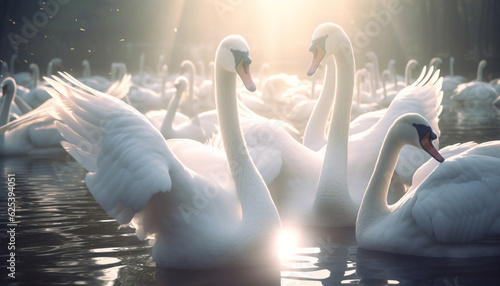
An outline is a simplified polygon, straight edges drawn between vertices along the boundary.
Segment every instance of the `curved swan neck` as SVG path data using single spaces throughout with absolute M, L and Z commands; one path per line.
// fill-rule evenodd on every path
M 175 95 L 171 100 L 161 127 L 161 132 L 164 136 L 166 138 L 171 137 L 172 134 L 170 134 L 173 129 L 173 123 L 180 101 L 182 94 L 185 90 L 177 89 Z
M 252 161 L 240 128 L 238 113 L 236 91 L 236 74 L 225 70 L 215 63 L 216 101 L 221 135 L 231 172 L 241 204 L 242 210 L 242 229 L 255 228 L 263 227 L 265 222 L 273 224 L 280 220 L 268 190 L 260 174 Z
M 450 76 L 454 76 L 454 57 L 450 57 L 450 70 L 449 72 Z
M 347 165 L 349 129 L 354 85 L 355 69 L 355 65 L 352 47 L 349 38 L 345 36 L 344 43 L 340 43 L 340 47 L 349 47 L 347 48 L 337 48 L 334 53 L 335 61 L 337 68 L 337 84 L 332 119 L 330 126 L 324 160 L 319 180 L 317 193 L 314 204 L 316 210 L 322 211 L 322 209 L 330 211 L 332 200 L 343 202 L 342 207 L 347 207 L 346 211 L 357 210 L 357 208 L 353 208 L 353 203 L 349 193 L 347 181 Z M 355 220 L 356 215 L 356 211 L 352 211 L 350 218 L 347 220 Z M 353 221 L 348 223 L 352 226 Z
M 52 60 L 51 60 L 48 65 L 47 68 L 47 76 L 50 77 L 52 76 L 53 72 L 53 66 L 54 64 Z
M 373 69 L 372 74 L 374 75 L 373 80 L 375 83 L 375 89 L 378 89 L 380 86 L 381 81 L 380 80 L 380 69 L 377 55 L 375 53 L 371 52 L 370 55 L 370 60 L 372 61 L 373 65 Z
M 189 77 L 189 82 L 188 103 L 188 109 L 186 113 L 190 118 L 194 117 L 196 115 L 194 111 L 194 101 L 193 99 L 194 85 L 196 73 L 196 69 L 194 63 L 188 60 L 187 60 L 180 64 L 182 69 L 186 69 Z
M 32 73 L 31 76 L 32 76 L 32 80 L 33 88 L 37 88 L 39 84 L 40 72 L 39 67 L 37 64 L 33 63 L 31 64 L 30 65 L 30 69 Z
M 417 63 L 417 62 L 413 60 L 409 60 L 407 64 L 405 70 L 405 83 L 407 86 L 411 84 L 410 83 L 412 76 L 412 70 L 416 67 Z
M 483 81 L 482 80 L 483 71 L 487 63 L 485 60 L 481 60 L 479 64 L 478 65 L 476 81 L 481 82 L 479 81 Z
M 389 210 L 387 203 L 387 196 L 393 172 L 394 172 L 399 154 L 404 145 L 400 138 L 396 137 L 397 130 L 394 125 L 389 131 L 383 143 L 372 175 L 363 198 L 359 211 L 357 223 L 357 228 L 363 228 L 371 223 L 369 222 L 377 219 L 382 216 L 386 215 Z
M 10 74 L 13 75 L 14 75 L 15 69 L 15 63 L 18 57 L 17 54 L 12 54 L 11 58 L 10 59 Z
M 11 110 L 12 102 L 14 100 L 15 94 L 15 88 L 14 87 L 13 91 L 9 90 L 3 99 L 2 108 L 1 106 L 0 115 L 0 126 L 3 126 L 9 122 Z
M 85 78 L 89 78 L 91 75 L 90 63 L 86 60 L 82 62 L 83 68 L 83 77 Z
M 325 135 L 326 127 L 329 115 L 334 101 L 336 81 L 336 67 L 334 58 L 331 56 L 325 58 L 326 66 L 326 71 L 324 77 L 323 88 L 313 110 L 312 114 L 308 121 L 304 134 L 303 145 L 315 151 L 319 150 L 322 146 L 315 146 L 315 142 L 323 142 L 326 140 Z

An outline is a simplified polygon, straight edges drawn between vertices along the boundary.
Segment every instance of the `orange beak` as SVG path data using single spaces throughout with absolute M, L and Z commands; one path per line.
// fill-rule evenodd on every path
M 313 58 L 307 72 L 307 75 L 310 76 L 314 74 L 322 60 L 325 54 L 325 51 L 318 45 L 316 45 L 316 49 L 317 50 L 313 51 Z
M 243 82 L 243 83 L 248 90 L 252 92 L 256 90 L 256 86 L 251 76 L 250 72 L 249 65 L 245 63 L 243 59 L 242 58 L 239 64 L 238 64 L 236 69 L 238 74 Z
M 423 148 L 435 159 L 440 162 L 442 162 L 445 160 L 442 156 L 436 149 L 433 145 L 432 142 L 431 133 L 429 133 L 423 138 L 422 138 L 420 142 Z

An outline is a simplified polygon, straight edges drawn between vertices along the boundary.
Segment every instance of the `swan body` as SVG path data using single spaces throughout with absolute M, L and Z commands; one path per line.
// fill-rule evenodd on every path
M 484 59 L 478 65 L 477 76 L 475 81 L 470 82 L 461 84 L 457 86 L 450 98 L 461 106 L 464 107 L 473 107 L 487 105 L 491 105 L 497 99 L 498 95 L 495 89 L 488 83 L 482 82 L 482 78 L 483 70 L 487 63 Z
M 386 199 L 389 181 L 384 174 L 394 170 L 398 153 L 405 143 L 427 149 L 432 156 L 441 163 L 444 159 L 433 147 L 430 139 L 436 138 L 428 124 L 420 116 L 406 115 L 394 123 L 385 140 L 376 167 L 360 208 L 356 228 L 356 238 L 360 248 L 411 255 L 435 257 L 461 257 L 494 256 L 500 255 L 500 188 L 500 140 L 483 143 L 449 158 L 438 166 L 417 186 L 412 188 L 395 205 L 387 206 Z M 417 130 L 417 126 L 428 131 Z
M 241 36 L 227 36 L 221 43 L 216 53 L 215 69 L 217 104 L 221 133 L 223 137 L 225 154 L 219 149 L 212 149 L 196 141 L 182 139 L 190 149 L 200 145 L 211 152 L 191 153 L 189 157 L 184 153 L 178 156 L 191 159 L 186 164 L 175 155 L 158 130 L 153 127 L 143 115 L 122 102 L 104 94 L 94 95 L 74 89 L 61 81 L 51 81 L 59 104 L 56 126 L 66 140 L 62 143 L 66 150 L 89 171 L 85 181 L 90 191 L 104 210 L 121 224 L 130 223 L 136 228 L 137 235 L 141 238 L 154 235 L 153 258 L 159 267 L 199 269 L 225 266 L 240 263 L 251 264 L 266 258 L 275 258 L 274 237 L 281 227 L 278 214 L 264 182 L 251 160 L 239 127 L 236 94 L 236 73 L 240 76 L 248 90 L 255 90 L 249 71 L 248 45 Z M 97 128 L 102 131 L 102 140 L 95 141 L 85 132 Z M 84 150 L 77 146 L 78 142 L 87 142 L 89 148 Z M 195 162 L 206 162 L 205 166 L 190 166 Z

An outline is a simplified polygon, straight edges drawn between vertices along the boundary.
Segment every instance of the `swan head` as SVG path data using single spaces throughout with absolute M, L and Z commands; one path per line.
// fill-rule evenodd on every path
M 174 84 L 175 87 L 178 92 L 182 92 L 187 88 L 188 84 L 188 79 L 184 76 L 180 76 L 176 78 Z
M 180 68 L 181 66 L 181 71 L 182 73 L 187 72 L 195 72 L 195 66 L 193 62 L 189 60 L 185 60 L 181 63 Z
M 62 67 L 62 65 L 63 61 L 59 58 L 54 58 L 48 63 L 54 66 L 61 67 Z
M 398 133 L 401 137 L 405 139 L 406 143 L 422 149 L 439 162 L 443 162 L 445 160 L 433 145 L 432 142 L 433 140 L 437 139 L 437 135 L 433 131 L 428 122 L 425 118 L 418 114 L 407 114 L 398 118 L 392 126 L 398 128 Z
M 230 35 L 223 39 L 220 44 L 216 54 L 216 65 L 225 70 L 231 72 L 236 72 L 240 77 L 243 83 L 248 90 L 252 92 L 256 90 L 256 86 L 251 76 L 249 66 L 252 61 L 249 56 L 249 47 L 244 38 L 238 35 Z
M 5 78 L 1 85 L 2 91 L 2 97 L 6 97 L 8 95 L 15 95 L 16 85 L 16 83 L 14 79 L 10 77 L 6 77 L 8 78 Z
M 317 27 L 313 33 L 311 45 L 309 51 L 313 53 L 313 58 L 306 75 L 310 76 L 313 75 L 319 66 L 322 60 L 326 56 L 331 56 L 339 50 L 343 52 L 346 57 L 352 57 L 352 47 L 349 39 L 345 32 L 339 25 L 331 23 L 323 23 Z

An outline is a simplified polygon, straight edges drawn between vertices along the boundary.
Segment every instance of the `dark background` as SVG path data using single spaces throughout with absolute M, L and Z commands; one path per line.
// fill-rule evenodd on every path
M 311 56 L 308 50 L 313 30 L 322 22 L 333 22 L 341 25 L 353 41 L 368 29 L 372 33 L 367 42 L 357 46 L 355 54 L 358 68 L 365 64 L 365 51 L 374 50 L 379 56 L 381 69 L 386 68 L 389 59 L 394 58 L 397 62 L 398 73 L 403 74 L 405 63 L 413 57 L 423 65 L 436 55 L 444 60 L 443 75 L 447 75 L 449 56 L 455 56 L 455 73 L 474 79 L 477 65 L 482 58 L 488 61 L 483 75 L 486 80 L 500 76 L 500 38 L 498 33 L 500 26 L 500 1 L 490 0 L 384 0 L 368 1 L 334 0 L 179 0 L 171 1 L 149 0 L 53 0 L 45 1 L 49 6 L 42 11 L 38 0 L 0 0 L 0 60 L 8 61 L 14 52 L 19 53 L 15 66 L 15 71 L 27 71 L 30 62 L 38 63 L 43 74 L 49 59 L 60 56 L 64 63 L 64 68 L 80 76 L 82 59 L 88 59 L 92 66 L 92 73 L 106 75 L 112 62 L 125 62 L 132 73 L 137 71 L 140 53 L 145 53 L 147 67 L 154 68 L 160 54 L 165 56 L 171 72 L 176 72 L 181 61 L 185 59 L 202 60 L 206 63 L 213 59 L 219 41 L 228 34 L 237 33 L 245 37 L 250 45 L 250 54 L 256 66 L 268 61 L 272 72 L 283 72 L 296 74 L 303 79 Z M 25 42 L 12 45 L 13 34 L 21 36 L 26 20 L 34 25 L 34 21 L 41 23 Z M 377 22 L 376 15 L 389 11 L 387 6 L 397 4 L 400 12 L 391 14 L 388 23 Z M 44 20 L 42 15 L 51 15 Z

